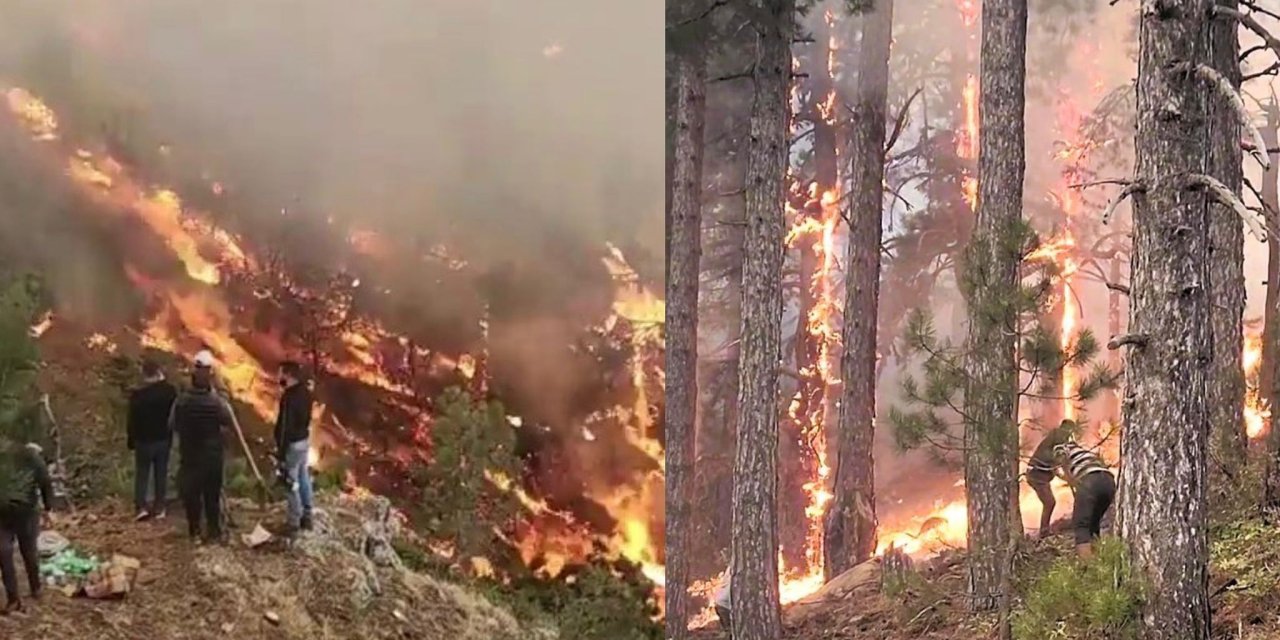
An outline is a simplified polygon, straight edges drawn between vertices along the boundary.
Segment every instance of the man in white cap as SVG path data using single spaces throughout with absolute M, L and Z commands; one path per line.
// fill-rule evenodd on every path
M 205 521 L 204 542 L 218 542 L 222 541 L 221 502 L 224 460 L 224 435 L 233 428 L 235 419 L 229 402 L 214 390 L 213 379 L 214 359 L 212 353 L 204 349 L 195 356 L 191 388 L 183 392 L 174 403 L 170 419 L 171 427 L 179 439 L 180 465 L 179 479 L 191 538 L 200 543 L 202 515 Z

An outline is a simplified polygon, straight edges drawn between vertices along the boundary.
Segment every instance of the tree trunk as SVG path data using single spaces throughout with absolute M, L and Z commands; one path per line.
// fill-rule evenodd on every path
M 1018 520 L 1015 466 L 1019 448 L 1017 418 L 1016 314 L 1010 299 L 1017 290 L 1023 224 L 1021 217 L 1025 162 L 1024 121 L 1027 0 L 990 0 L 982 6 L 981 82 L 979 112 L 979 157 L 977 218 L 974 235 L 967 251 L 963 281 L 968 307 L 969 337 L 969 377 L 964 400 L 966 457 L 965 474 L 968 504 L 969 588 L 973 610 L 993 610 L 999 605 L 1008 570 L 1007 557 L 1013 541 L 1013 523 Z
M 1280 240 L 1274 230 L 1269 234 L 1268 261 L 1264 318 L 1264 329 L 1260 370 L 1260 397 L 1268 401 L 1272 415 L 1266 438 L 1266 460 L 1264 498 L 1264 511 L 1272 520 L 1280 510 L 1280 435 L 1276 428 L 1276 417 L 1280 415 L 1280 376 Z M 1276 183 L 1280 174 L 1280 168 L 1274 163 L 1264 175 L 1261 188 L 1263 203 L 1274 211 L 1280 210 L 1280 186 Z M 1268 148 L 1276 147 L 1280 135 L 1280 104 L 1272 100 L 1265 109 L 1266 123 L 1261 133 Z
M 733 508 L 732 635 L 736 640 L 776 640 L 781 634 L 777 556 L 776 488 L 777 484 L 778 392 L 782 304 L 781 274 L 784 250 L 784 184 L 789 146 L 789 88 L 791 72 L 791 44 L 795 29 L 795 0 L 758 0 L 749 8 L 756 17 L 757 49 L 753 67 L 754 94 L 747 154 L 746 213 L 747 227 L 743 279 L 738 441 L 734 472 Z
M 837 435 L 838 449 L 833 502 L 825 523 L 824 566 L 827 580 L 870 558 L 875 551 L 877 521 L 875 508 L 873 451 L 876 387 L 877 329 L 884 192 L 884 149 L 886 133 L 886 109 L 893 16 L 893 0 L 879 0 L 863 16 L 854 125 L 851 132 L 852 190 L 849 210 L 852 224 L 848 236 L 841 376 L 842 386 Z
M 701 201 L 706 89 L 706 58 L 700 51 L 694 50 L 677 55 L 677 100 L 672 202 L 668 231 L 667 320 L 667 391 L 665 420 L 666 468 L 666 553 L 667 588 L 665 592 L 667 638 L 678 640 L 687 637 L 689 569 L 689 546 L 691 538 L 697 402 L 697 320 L 701 246 Z
M 1179 176 L 1204 172 L 1211 166 L 1204 128 L 1210 115 L 1205 98 L 1213 93 L 1193 75 L 1170 70 L 1173 62 L 1208 63 L 1210 0 L 1185 0 L 1176 4 L 1144 3 L 1141 14 L 1137 101 L 1136 176 L 1147 189 L 1135 195 L 1129 332 L 1147 341 L 1127 348 L 1126 425 L 1122 435 L 1123 469 L 1119 499 L 1119 518 L 1133 568 L 1150 583 L 1141 616 L 1144 640 L 1201 640 L 1209 637 L 1206 477 L 1209 430 L 1208 383 L 1214 369 L 1212 331 L 1208 209 L 1203 195 L 1182 189 Z
M 1209 423 L 1215 434 L 1215 467 L 1232 476 L 1245 458 L 1247 439 L 1243 409 L 1246 389 L 1242 362 L 1245 295 L 1243 267 L 1244 253 L 1244 236 L 1242 221 L 1226 205 L 1210 204 L 1209 220 L 1211 307 L 1214 353 L 1213 370 L 1208 389 Z M 1209 125 L 1202 135 L 1209 150 L 1209 173 L 1221 181 L 1238 197 L 1242 180 L 1242 152 L 1240 148 L 1240 128 L 1229 103 L 1220 99 L 1210 102 Z M 1238 58 L 1238 24 L 1235 20 L 1218 18 L 1211 23 L 1210 64 L 1239 89 L 1241 73 Z M 1219 0 L 1218 5 L 1235 9 L 1235 0 Z
M 1110 290 L 1108 294 L 1108 336 L 1119 336 L 1123 329 L 1123 313 L 1125 302 L 1120 291 Z M 1117 425 L 1122 424 L 1123 416 L 1120 394 L 1123 392 L 1118 388 L 1103 390 L 1106 406 L 1106 419 Z M 1110 269 L 1108 279 L 1115 284 L 1122 284 L 1123 265 L 1121 255 L 1117 252 L 1108 259 Z M 1107 356 L 1107 365 L 1112 372 L 1119 372 L 1123 370 L 1122 356 L 1119 350 L 1109 350 Z

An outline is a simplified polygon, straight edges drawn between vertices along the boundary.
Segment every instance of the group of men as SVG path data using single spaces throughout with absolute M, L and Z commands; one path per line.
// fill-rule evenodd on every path
M 135 458 L 135 521 L 160 520 L 166 518 L 169 460 L 176 435 L 180 455 L 178 481 L 190 537 L 196 544 L 221 543 L 224 539 L 222 500 L 226 441 L 240 428 L 228 397 L 216 384 L 214 356 L 208 350 L 199 352 L 193 360 L 189 387 L 181 390 L 167 380 L 161 368 L 153 361 L 142 362 L 143 384 L 131 392 L 128 403 L 127 444 Z M 26 484 L 15 499 L 0 500 L 0 571 L 7 600 L 1 615 L 22 609 L 13 557 L 15 546 L 20 550 L 32 597 L 38 599 L 41 589 L 37 543 L 41 523 L 40 496 L 47 512 L 54 507 L 50 476 L 38 445 L 0 442 L 0 454 L 9 456 Z M 274 432 L 277 476 L 288 489 L 287 534 L 311 529 L 313 498 L 308 462 L 312 408 L 311 391 L 298 362 L 286 361 L 279 367 L 279 383 L 282 388 Z
M 1074 439 L 1079 427 L 1074 421 L 1064 420 L 1058 427 L 1047 434 L 1034 451 L 1029 461 L 1026 480 L 1042 503 L 1039 537 L 1044 538 L 1048 536 L 1056 502 L 1051 486 L 1054 477 L 1062 477 L 1074 492 L 1072 523 L 1077 554 L 1081 558 L 1092 557 L 1092 542 L 1099 537 L 1103 518 L 1115 499 L 1116 481 L 1113 472 L 1095 452 L 1080 446 Z M 723 629 L 730 630 L 732 605 L 730 585 L 733 566 L 731 562 L 723 577 L 723 583 L 713 596 L 713 605 Z

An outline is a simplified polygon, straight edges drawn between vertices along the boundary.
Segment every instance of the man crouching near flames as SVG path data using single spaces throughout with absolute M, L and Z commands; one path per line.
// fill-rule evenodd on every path
M 1102 519 L 1114 500 L 1116 489 L 1115 477 L 1108 467 L 1095 453 L 1079 446 L 1072 438 L 1078 427 L 1072 420 L 1064 420 L 1058 428 L 1048 434 L 1036 449 L 1029 463 L 1027 481 L 1043 504 L 1039 535 L 1042 539 L 1047 536 L 1053 511 L 1056 503 L 1050 484 L 1055 474 L 1062 476 L 1072 488 L 1074 495 L 1072 522 L 1077 553 L 1082 558 L 1092 557 L 1092 541 L 1099 537 Z

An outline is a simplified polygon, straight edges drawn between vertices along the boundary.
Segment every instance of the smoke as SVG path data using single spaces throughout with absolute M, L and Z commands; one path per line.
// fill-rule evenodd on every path
M 474 264 L 512 262 L 529 269 L 556 259 L 543 254 L 539 238 L 562 237 L 593 250 L 607 239 L 662 258 L 660 97 L 656 92 L 663 62 L 656 50 L 660 5 L 624 1 L 519 3 L 509 0 L 458 2 L 390 0 L 373 5 L 338 2 L 234 0 L 213 5 L 192 0 L 68 1 L 12 3 L 0 25 L 0 70 L 49 97 L 78 129 L 105 133 L 127 154 L 150 160 L 167 144 L 166 168 L 183 177 L 220 181 L 247 206 L 234 212 L 242 225 L 275 215 L 284 207 L 333 221 L 336 228 L 369 228 L 410 244 L 446 243 Z

